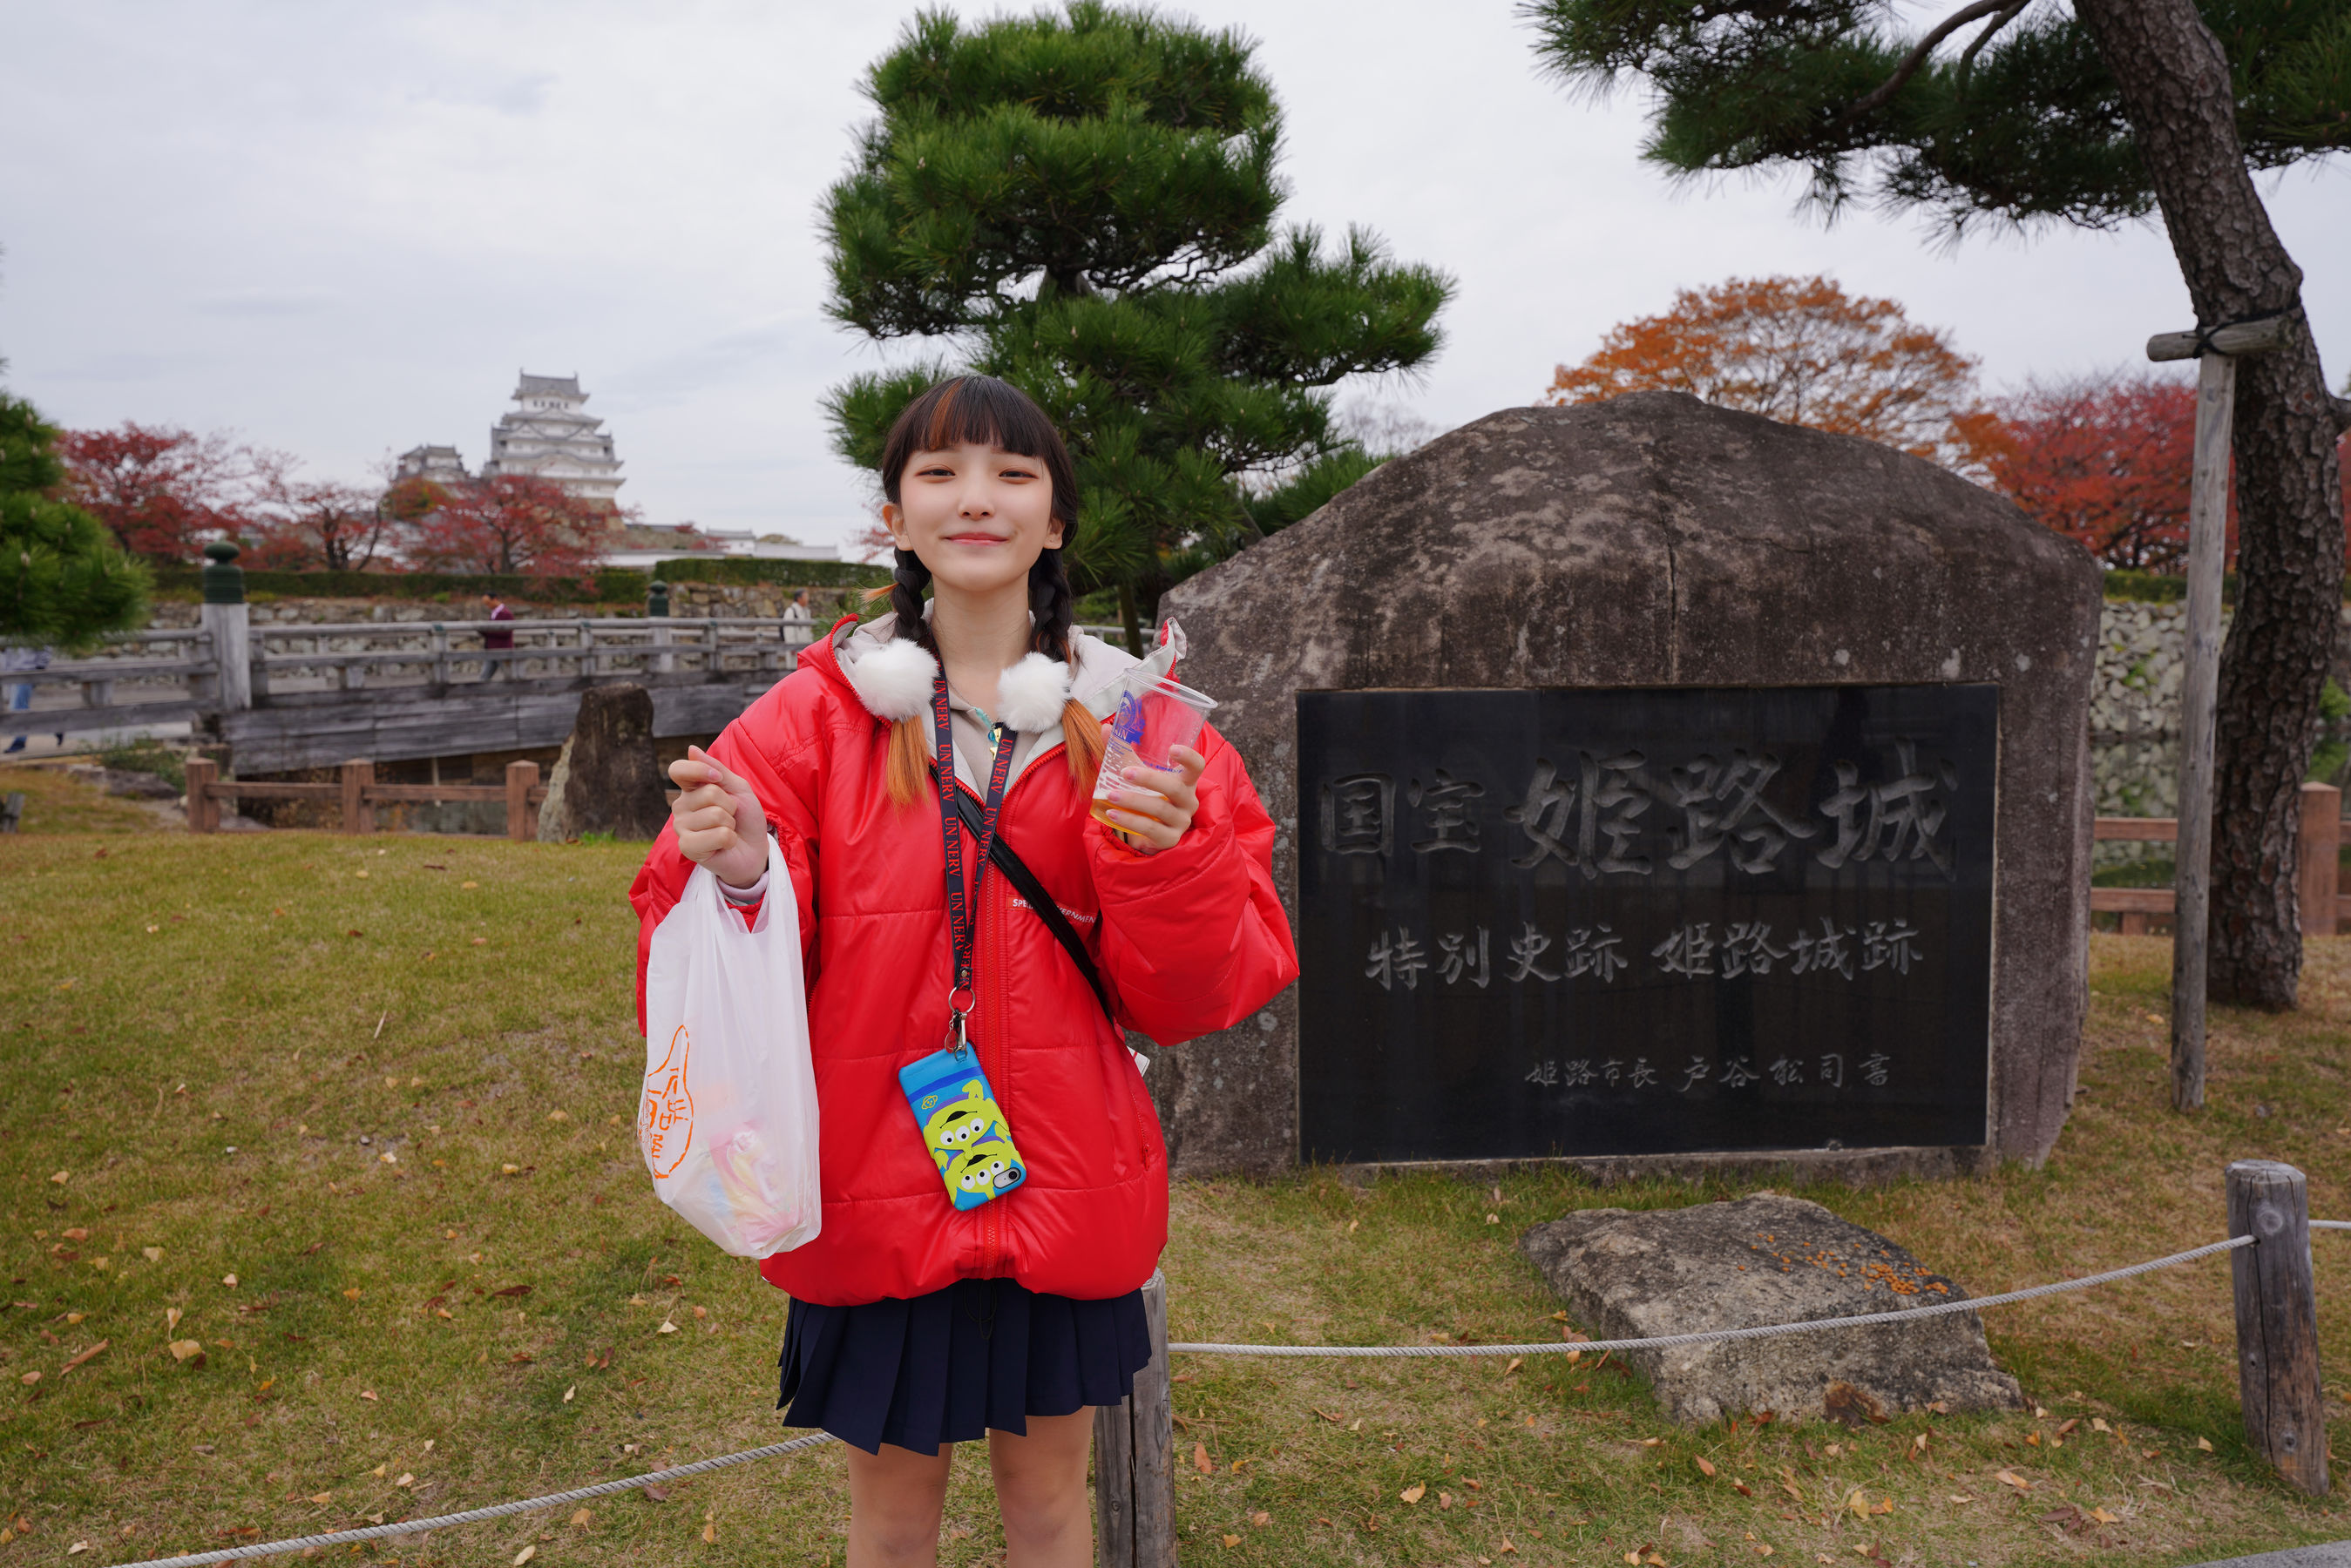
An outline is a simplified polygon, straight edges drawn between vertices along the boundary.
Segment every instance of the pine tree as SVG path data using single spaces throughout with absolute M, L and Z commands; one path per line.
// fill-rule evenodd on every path
M 1318 505 L 1374 462 L 1334 422 L 1330 389 L 1348 377 L 1412 369 L 1437 352 L 1436 317 L 1453 286 L 1436 270 L 1392 262 L 1379 240 L 1358 229 L 1332 249 L 1311 227 L 1276 232 L 1280 110 L 1244 37 L 1083 0 L 1060 14 L 999 19 L 967 28 L 946 13 L 921 13 L 864 84 L 880 114 L 863 130 L 853 168 L 827 197 L 835 318 L 877 339 L 944 338 L 948 358 L 852 379 L 827 398 L 839 452 L 871 468 L 891 421 L 921 389 L 958 369 L 1001 376 L 1034 397 L 1068 438 L 1080 476 L 1082 516 L 1067 555 L 1079 591 L 1115 586 L 1132 646 L 1165 587 Z
M 0 639 L 80 650 L 107 632 L 136 629 L 146 624 L 150 576 L 144 566 L 125 555 L 96 517 L 53 496 L 66 477 L 63 465 L 53 451 L 57 432 L 41 421 L 31 404 L 0 391 Z
M 2293 876 L 2301 799 L 2337 633 L 2345 560 L 2336 440 L 2351 424 L 2351 402 L 2330 398 L 2298 293 L 2302 275 L 2273 227 L 2252 175 L 2351 147 L 2351 0 L 2074 0 L 2070 7 L 2010 0 L 1971 0 L 1914 37 L 1896 0 L 1521 0 L 1544 62 L 1573 85 L 1596 91 L 1632 77 L 1657 89 L 1646 155 L 1680 174 L 1783 169 L 1804 171 L 1811 198 L 1830 212 L 1855 200 L 1932 214 L 1955 234 L 1978 224 L 2115 226 L 2160 212 L 2200 327 L 2277 313 L 2289 320 L 2284 345 L 2241 366 L 2233 436 L 2241 535 L 2239 610 L 2221 660 L 2214 802 L 2210 995 L 2273 1009 L 2294 1006 L 2302 954 Z

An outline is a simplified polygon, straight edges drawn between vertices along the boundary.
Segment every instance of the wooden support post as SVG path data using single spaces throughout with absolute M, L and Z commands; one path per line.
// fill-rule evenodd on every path
M 1152 1345 L 1152 1362 L 1135 1375 L 1131 1396 L 1118 1407 L 1097 1407 L 1094 1428 L 1097 1558 L 1100 1568 L 1174 1568 L 1176 1562 L 1174 1501 L 1175 1460 L 1164 1275 L 1155 1272 L 1142 1291 Z
M 2118 915 L 2120 935 L 2145 935 L 2148 933 L 2149 917 L 2145 911 L 2123 911 Z
M 2204 1100 L 2211 797 L 2225 530 L 2236 362 L 2226 354 L 2206 353 L 2200 358 L 2191 494 L 2187 634 L 2182 687 L 2182 751 L 2176 861 L 2171 1036 L 2172 1099 L 2176 1110 L 2199 1109 Z
M 2231 1252 L 2241 1404 L 2248 1438 L 2290 1484 L 2313 1496 L 2325 1496 L 2329 1484 L 2304 1174 L 2294 1167 L 2262 1159 L 2232 1162 L 2225 1173 L 2230 1236 L 2252 1235 L 2256 1244 Z
M 2285 317 L 2271 317 L 2254 322 L 2224 324 L 2210 332 L 2168 333 L 2149 339 L 2147 355 L 2155 361 L 2198 358 L 2199 377 L 2190 498 L 2187 637 L 2181 692 L 2182 744 L 2176 864 L 2171 1030 L 2172 1087 L 2175 1110 L 2199 1110 L 2204 1101 L 2212 782 L 2227 505 L 2237 357 L 2273 349 L 2283 338 Z
M 519 843 L 533 842 L 537 837 L 537 812 L 530 803 L 530 792 L 538 786 L 539 775 L 538 763 L 527 760 L 508 763 L 505 774 L 507 826 L 509 840 Z
M 2306 782 L 2301 785 L 2298 854 L 2298 886 L 2301 929 L 2304 936 L 2335 934 L 2341 815 L 2341 791 L 2334 785 Z
M 189 830 L 193 833 L 212 833 L 217 831 L 220 818 L 219 800 L 208 793 L 217 779 L 218 765 L 209 758 L 191 757 L 183 763 L 186 794 L 185 815 Z
M 368 834 L 374 830 L 373 809 L 365 800 L 365 791 L 373 782 L 372 763 L 367 760 L 354 759 L 342 763 L 340 774 L 341 832 L 350 835 Z
M 431 648 L 433 656 L 432 679 L 434 685 L 445 687 L 451 679 L 450 650 L 450 639 L 444 623 L 435 622 L 431 627 Z

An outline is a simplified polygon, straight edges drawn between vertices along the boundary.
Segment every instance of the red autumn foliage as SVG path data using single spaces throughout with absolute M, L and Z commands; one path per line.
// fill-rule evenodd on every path
M 130 553 L 158 561 L 193 561 L 207 540 L 240 533 L 248 522 L 246 508 L 257 455 L 220 432 L 201 437 L 176 428 L 143 426 L 133 421 L 111 430 L 61 432 L 56 449 L 67 466 L 66 498 L 99 517 Z
M 246 564 L 258 568 L 289 570 L 363 570 L 391 565 L 401 521 L 384 504 L 380 488 L 298 478 L 294 461 L 278 454 L 262 454 L 256 462 L 250 497 L 243 509 L 249 525 Z
M 2185 571 L 2192 473 L 2196 392 L 2193 379 L 2140 370 L 2033 387 L 1999 402 L 1997 422 L 1981 442 L 1989 482 L 2037 520 L 2081 543 L 2108 566 L 2172 573 Z M 2240 522 L 2232 486 L 2225 545 L 2227 563 L 2234 568 Z M 2351 528 L 2351 472 L 2345 474 L 2346 528 Z
M 1876 441 L 1971 473 L 1980 469 L 1976 441 L 1989 422 L 1974 396 L 1975 361 L 1953 349 L 1945 333 L 1911 322 L 1896 301 L 1847 295 L 1829 277 L 1776 277 L 1729 280 L 1715 287 L 1678 290 L 1670 311 L 1612 327 L 1599 350 L 1578 367 L 1558 366 L 1546 399 L 1554 405 L 1597 401 L 1636 390 L 1681 389 L 1711 403 L 1759 413 L 1782 421 Z
M 1998 424 L 1986 441 L 1986 464 L 1992 485 L 2038 521 L 2082 544 L 2108 566 L 2170 573 L 2185 570 L 2196 398 L 2193 382 L 2145 370 L 2039 386 L 2000 401 Z M 2228 546 L 2233 558 L 2237 519 L 2231 504 Z
M 553 482 L 527 475 L 501 475 L 442 488 L 413 480 L 393 488 L 385 505 L 394 515 L 413 518 L 406 553 L 413 564 L 423 569 L 582 577 L 594 568 L 612 513 L 569 493 Z

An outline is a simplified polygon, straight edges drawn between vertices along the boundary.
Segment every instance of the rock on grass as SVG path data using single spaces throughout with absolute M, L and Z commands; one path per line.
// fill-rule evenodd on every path
M 1590 1210 L 1531 1229 L 1520 1243 L 1582 1328 L 1596 1338 L 1642 1337 L 1865 1314 L 1968 1298 L 1958 1283 L 1926 1270 L 1904 1248 L 1812 1202 L 1767 1193 L 1674 1210 Z M 1930 1407 L 1949 1411 L 2015 1408 L 2023 1404 L 2017 1382 L 1993 1364 L 1978 1315 L 1970 1311 L 1910 1323 L 1624 1354 L 1650 1378 L 1658 1404 L 1670 1417 L 1695 1426 L 1744 1412 L 1770 1410 L 1785 1418 L 1821 1414 L 1855 1425 Z

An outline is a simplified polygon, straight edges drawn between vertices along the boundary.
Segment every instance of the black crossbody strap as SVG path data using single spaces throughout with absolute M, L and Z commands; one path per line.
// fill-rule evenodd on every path
M 1012 851 L 999 831 L 989 843 L 988 858 L 1036 912 L 1075 964 L 1114 1028 L 1120 1027 L 1100 974 L 1072 925 L 1036 877 Z M 959 815 L 970 831 L 978 832 L 977 807 L 968 795 L 958 790 L 956 796 Z

